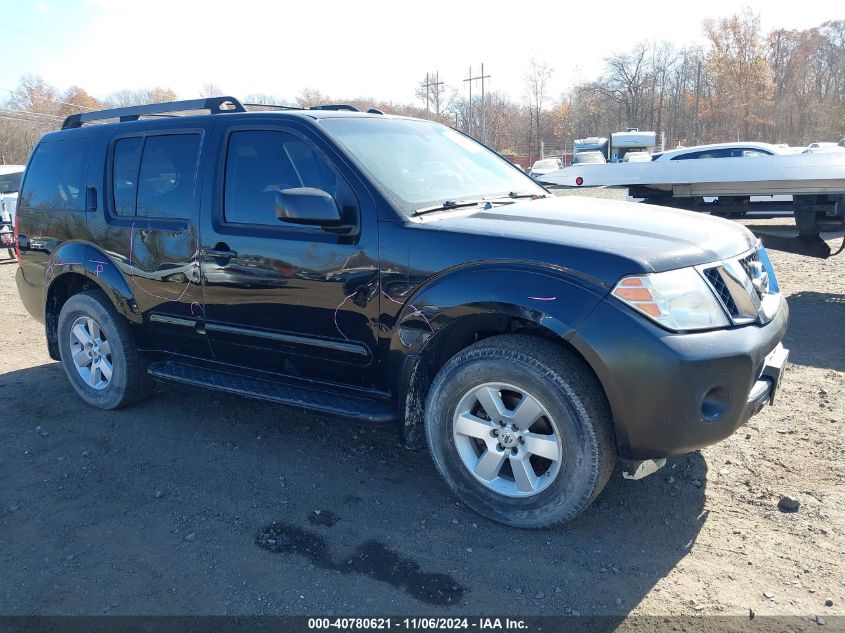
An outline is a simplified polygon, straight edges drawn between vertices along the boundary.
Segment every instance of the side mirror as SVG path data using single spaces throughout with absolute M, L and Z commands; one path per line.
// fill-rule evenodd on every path
M 334 199 L 331 195 L 319 189 L 307 187 L 285 189 L 275 195 L 275 209 L 276 217 L 281 221 L 298 224 L 322 226 L 335 226 L 340 225 L 342 220 L 340 212 Z

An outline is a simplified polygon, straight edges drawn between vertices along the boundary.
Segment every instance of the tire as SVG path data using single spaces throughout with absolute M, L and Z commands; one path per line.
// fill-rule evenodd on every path
M 137 401 L 149 392 L 151 381 L 146 372 L 146 362 L 136 349 L 126 320 L 118 313 L 105 295 L 99 291 L 90 291 L 73 295 L 62 307 L 58 322 L 58 342 L 61 361 L 70 382 L 77 393 L 88 404 L 103 409 L 117 409 Z M 98 362 L 95 372 L 91 372 L 91 363 Z M 90 345 L 82 343 L 86 336 L 91 341 Z M 86 355 L 91 362 L 86 364 Z
M 426 436 L 435 465 L 458 498 L 481 515 L 498 522 L 519 528 L 544 528 L 570 521 L 587 508 L 603 489 L 615 467 L 616 455 L 609 404 L 594 373 L 579 356 L 547 340 L 527 335 L 501 335 L 471 345 L 450 359 L 436 375 L 427 398 L 425 414 Z M 529 428 L 511 432 L 501 426 L 502 410 L 489 416 L 481 400 L 491 403 L 489 409 L 504 403 L 507 415 L 517 411 L 517 405 L 530 404 L 524 417 L 514 417 L 523 427 L 527 419 Z M 494 480 L 485 483 L 470 470 L 475 459 L 475 472 L 498 472 Z M 527 460 L 537 480 L 522 474 Z M 541 441 L 547 459 L 534 452 Z M 502 451 L 506 456 L 499 471 L 496 465 Z M 492 435 L 481 437 L 488 429 L 476 421 L 489 425 Z M 557 452 L 550 442 L 558 437 Z M 490 469 L 483 465 L 483 458 L 489 459 Z M 468 416 L 462 412 L 474 406 Z

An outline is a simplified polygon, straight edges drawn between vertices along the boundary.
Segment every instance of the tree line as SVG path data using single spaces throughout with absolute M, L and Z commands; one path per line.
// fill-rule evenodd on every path
M 339 99 L 314 89 L 304 89 L 293 101 L 301 106 L 343 102 L 364 110 L 374 107 L 386 112 L 438 120 L 462 130 L 506 154 L 534 156 L 556 154 L 572 147 L 573 138 L 602 136 L 631 127 L 656 131 L 668 147 L 737 140 L 754 140 L 802 145 L 821 140 L 837 140 L 845 135 L 845 20 L 830 21 L 806 30 L 779 29 L 764 34 L 759 15 L 747 8 L 730 17 L 704 21 L 705 45 L 680 48 L 668 42 L 644 41 L 627 51 L 608 56 L 600 77 L 579 83 L 557 97 L 549 94 L 549 82 L 555 71 L 552 62 L 530 58 L 521 94 L 515 97 L 500 91 L 486 92 L 483 102 L 477 89 L 470 100 L 460 88 L 431 79 L 439 73 L 431 72 L 416 87 L 417 103 L 403 104 L 368 98 Z M 176 100 L 175 91 L 165 87 L 118 91 L 99 99 L 77 85 L 61 91 L 36 76 L 26 74 L 6 100 L 0 99 L 0 163 L 22 163 L 42 133 L 59 127 L 68 114 L 105 108 Z M 286 99 L 263 93 L 248 95 L 245 101 L 260 104 L 289 103 Z M 202 87 L 199 96 L 219 96 L 224 91 L 210 82 Z

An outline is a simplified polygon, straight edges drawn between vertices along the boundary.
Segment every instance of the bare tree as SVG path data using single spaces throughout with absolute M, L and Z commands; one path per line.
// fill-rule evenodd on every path
M 149 89 L 139 89 L 133 90 L 127 89 L 119 90 L 111 94 L 103 101 L 112 107 L 123 107 L 151 103 L 164 103 L 177 100 L 177 95 L 172 89 L 159 87 Z
M 533 128 L 536 132 L 537 154 L 541 154 L 542 136 L 542 112 L 547 96 L 547 87 L 554 70 L 547 62 L 530 57 L 529 62 L 529 70 L 525 78 L 526 91 L 529 107 L 529 114 L 534 124 Z M 529 144 L 530 146 L 531 130 L 529 130 Z
M 58 92 L 54 87 L 48 84 L 39 76 L 28 74 L 22 76 L 15 90 L 11 94 L 7 105 L 11 109 L 44 114 L 58 114 Z
M 201 87 L 199 93 L 200 97 L 206 98 L 210 97 L 214 97 L 225 96 L 226 94 L 218 85 L 211 82 L 204 82 Z
M 720 118 L 723 123 L 722 133 L 734 131 L 745 139 L 751 140 L 752 134 L 759 138 L 768 136 L 771 129 L 770 106 L 773 89 L 772 70 L 767 60 L 759 16 L 755 14 L 746 6 L 739 14 L 716 21 L 711 20 L 705 21 L 705 32 L 711 44 L 707 62 L 714 92 L 719 99 L 711 102 L 714 108 L 713 115 Z
M 428 72 L 426 77 L 420 80 L 414 94 L 420 101 L 426 103 L 426 112 L 433 112 L 433 118 L 440 120 L 444 118 L 445 114 L 450 108 L 451 103 L 457 96 L 457 90 L 446 86 L 445 82 L 439 81 L 439 72 Z

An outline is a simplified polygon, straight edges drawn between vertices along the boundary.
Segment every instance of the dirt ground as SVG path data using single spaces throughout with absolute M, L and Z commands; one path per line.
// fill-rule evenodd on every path
M 48 358 L 41 325 L 26 315 L 14 285 L 15 264 L 0 265 L 0 321 L 3 325 L 0 432 L 0 614 L 449 614 L 750 615 L 845 615 L 845 433 L 845 255 L 825 261 L 771 253 L 793 315 L 786 342 L 792 354 L 779 398 L 729 439 L 704 451 L 673 459 L 657 474 L 638 482 L 624 481 L 618 471 L 596 503 L 574 523 L 553 531 L 519 531 L 491 523 L 458 504 L 439 479 L 427 453 L 402 450 L 395 427 L 353 424 L 201 390 L 161 385 L 150 401 L 119 412 L 97 411 L 79 402 L 58 364 Z M 796 513 L 778 510 L 780 495 L 790 494 L 802 503 Z

